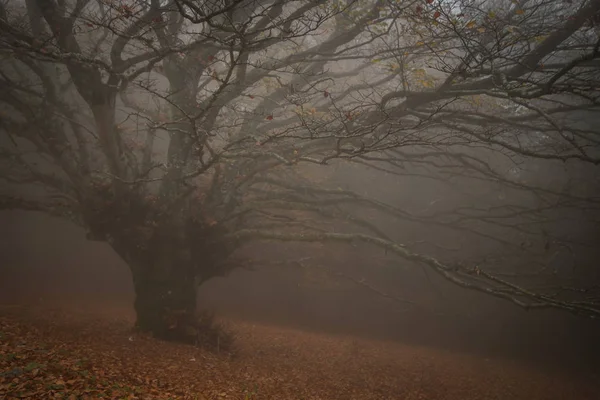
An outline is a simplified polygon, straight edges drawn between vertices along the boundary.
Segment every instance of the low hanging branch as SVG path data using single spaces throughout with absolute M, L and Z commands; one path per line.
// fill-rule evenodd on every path
M 49 196 L 33 198 L 3 192 L 0 209 L 38 210 L 73 219 L 110 245 L 130 264 L 139 297 L 135 305 L 144 326 L 163 337 L 170 337 L 162 319 L 165 307 L 194 314 L 194 287 L 185 285 L 228 273 L 231 265 L 224 260 L 243 242 L 254 239 L 367 243 L 429 268 L 454 285 L 504 299 L 526 309 L 549 308 L 595 317 L 600 313 L 598 300 L 583 297 L 594 267 L 584 263 L 594 245 L 583 225 L 597 223 L 599 197 L 594 185 L 598 166 L 598 125 L 593 123 L 600 109 L 598 74 L 592 73 L 600 54 L 596 23 L 599 4 L 596 0 L 536 3 L 511 1 L 393 2 L 382 0 L 348 1 L 236 1 L 222 2 L 164 1 L 33 1 L 0 3 L 0 88 L 0 132 L 10 139 L 0 142 L 0 168 L 11 187 L 35 186 Z M 580 263 L 567 278 L 538 274 L 535 279 L 556 288 L 572 285 L 574 290 L 541 294 L 513 281 L 538 270 L 531 266 L 551 266 L 545 249 L 551 242 L 558 246 L 572 243 Z M 465 264 L 480 267 L 455 267 L 448 259 L 448 247 Z M 420 249 L 399 245 L 395 238 L 405 236 Z M 576 237 L 557 222 L 569 220 Z M 471 261 L 486 258 L 496 263 Z
M 600 305 L 593 303 L 563 301 L 546 295 L 536 293 L 504 280 L 499 279 L 480 269 L 476 266 L 472 268 L 454 267 L 447 265 L 432 257 L 412 252 L 403 245 L 379 238 L 362 234 L 330 233 L 287 233 L 246 229 L 228 235 L 232 239 L 244 241 L 262 239 L 280 241 L 303 242 L 361 242 L 377 246 L 401 257 L 406 260 L 425 265 L 449 281 L 461 287 L 471 290 L 482 292 L 511 302 L 525 309 L 559 309 L 595 318 L 600 317 Z

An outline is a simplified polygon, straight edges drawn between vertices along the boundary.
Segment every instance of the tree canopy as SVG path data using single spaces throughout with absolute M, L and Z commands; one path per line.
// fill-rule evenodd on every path
M 506 0 L 297 0 L 27 0 L 0 2 L 0 164 L 7 184 L 0 197 L 0 208 L 44 211 L 68 218 L 86 228 L 90 238 L 106 240 L 131 267 L 139 300 L 151 308 L 163 307 L 168 296 L 170 309 L 188 308 L 193 289 L 180 290 L 182 281 L 204 282 L 237 266 L 229 257 L 242 245 L 253 240 L 323 243 L 364 243 L 398 257 L 398 262 L 420 264 L 454 284 L 511 301 L 524 308 L 554 308 L 594 317 L 600 316 L 600 273 L 589 257 L 597 252 L 593 237 L 598 231 L 599 97 L 600 1 Z

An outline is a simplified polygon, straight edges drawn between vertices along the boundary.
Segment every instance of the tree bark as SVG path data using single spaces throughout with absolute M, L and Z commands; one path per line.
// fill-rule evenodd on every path
M 193 280 L 182 276 L 158 277 L 143 269 L 134 275 L 134 286 L 136 296 L 134 306 L 136 314 L 136 328 L 142 331 L 147 332 L 160 339 L 193 343 L 197 333 L 194 324 L 194 320 L 196 313 L 196 288 Z
M 194 269 L 189 254 L 189 248 L 179 239 L 180 235 L 166 228 L 151 241 L 146 252 L 147 258 L 144 263 L 132 269 L 136 297 L 134 305 L 137 317 L 136 326 L 139 330 L 151 333 L 156 337 L 162 339 L 194 343 L 197 334 L 196 327 L 196 288 Z
M 121 197 L 104 199 L 98 201 L 115 205 L 111 208 L 105 206 L 103 214 L 95 215 L 92 211 L 87 219 L 93 234 L 108 241 L 113 248 L 130 267 L 136 296 L 134 306 L 137 318 L 136 325 L 137 329 L 148 332 L 161 339 L 191 343 L 195 343 L 199 333 L 197 309 L 197 286 L 213 277 L 225 275 L 233 264 L 224 263 L 236 244 L 224 239 L 224 231 L 220 226 L 207 224 L 202 221 L 196 221 L 183 210 L 167 212 L 159 208 L 151 210 L 132 194 L 127 198 L 123 193 Z

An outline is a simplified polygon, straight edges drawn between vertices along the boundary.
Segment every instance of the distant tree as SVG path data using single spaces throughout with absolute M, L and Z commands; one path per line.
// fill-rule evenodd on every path
M 574 254 L 594 242 L 578 232 L 597 232 L 600 198 L 596 189 L 599 155 L 599 1 L 367 0 L 212 0 L 13 0 L 0 3 L 0 94 L 1 166 L 7 185 L 0 198 L 0 208 L 44 211 L 68 218 L 86 228 L 91 239 L 106 240 L 131 268 L 136 294 L 137 326 L 159 337 L 188 340 L 191 317 L 195 312 L 197 286 L 240 265 L 230 256 L 251 240 L 368 243 L 410 262 L 421 264 L 455 285 L 505 299 L 525 308 L 554 308 L 594 317 L 600 316 L 599 271 Z M 352 187 L 352 177 L 366 176 L 370 189 Z M 577 225 L 576 234 L 565 232 L 565 220 Z M 567 254 L 574 265 L 552 261 Z M 407 201 L 392 200 L 400 190 Z M 426 202 L 421 185 L 430 190 Z

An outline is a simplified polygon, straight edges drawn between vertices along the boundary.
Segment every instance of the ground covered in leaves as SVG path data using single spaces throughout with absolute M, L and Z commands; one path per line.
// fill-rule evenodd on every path
M 225 321 L 237 339 L 237 353 L 233 355 L 212 353 L 189 346 L 162 342 L 133 332 L 131 316 L 111 312 L 95 313 L 56 308 L 1 306 L 0 311 L 0 398 L 61 399 L 223 399 L 257 400 L 261 399 L 294 400 L 445 399 L 467 400 L 516 399 L 583 399 L 596 400 L 600 398 L 600 379 L 591 373 L 573 373 L 525 365 L 507 360 L 487 359 L 435 349 L 306 332 L 285 328 L 235 321 Z

